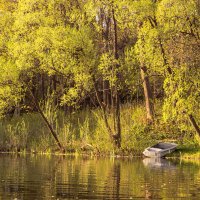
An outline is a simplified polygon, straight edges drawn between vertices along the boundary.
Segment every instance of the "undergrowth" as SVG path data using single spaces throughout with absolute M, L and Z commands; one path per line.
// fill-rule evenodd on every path
M 122 106 L 121 111 L 122 141 L 120 150 L 116 150 L 111 142 L 104 123 L 101 111 L 100 109 L 86 109 L 67 114 L 57 108 L 52 106 L 53 105 L 52 101 L 47 101 L 42 107 L 43 111 L 53 127 L 67 152 L 74 153 L 86 152 L 92 154 L 102 154 L 113 155 L 117 154 L 126 155 L 140 155 L 145 148 L 160 141 L 170 141 L 177 142 L 182 150 L 187 149 L 192 146 L 198 150 L 194 153 L 199 155 L 200 139 L 198 136 L 193 133 L 185 133 L 178 129 L 176 124 L 168 124 L 163 122 L 160 116 L 156 116 L 154 124 L 148 124 L 146 121 L 145 109 L 143 104 L 138 104 L 136 105 L 127 103 Z M 11 118 L 6 118 L 0 121 L 0 151 L 13 151 L 44 152 L 48 152 L 50 153 L 58 151 L 58 149 L 47 127 L 41 117 L 38 113 L 29 113 L 19 116 L 15 116 Z M 109 115 L 109 121 L 112 121 L 112 117 Z M 159 103 L 156 109 L 160 108 Z

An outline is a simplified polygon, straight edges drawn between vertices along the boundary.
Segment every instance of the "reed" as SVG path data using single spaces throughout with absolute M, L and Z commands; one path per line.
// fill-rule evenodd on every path
M 121 149 L 117 151 L 111 142 L 104 123 L 101 111 L 100 109 L 92 109 L 87 108 L 70 114 L 66 114 L 53 104 L 53 98 L 49 98 L 40 106 L 56 132 L 60 140 L 67 151 L 72 153 L 84 151 L 88 153 L 99 153 L 111 155 L 117 154 L 130 155 L 140 155 L 144 148 L 153 144 L 159 141 L 172 140 L 177 141 L 180 145 L 184 144 L 183 149 L 193 145 L 199 147 L 200 143 L 200 140 L 198 136 L 191 137 L 191 134 L 186 134 L 182 132 L 174 125 L 165 124 L 162 120 L 160 116 L 156 116 L 154 124 L 147 124 L 146 119 L 145 112 L 143 104 L 133 104 L 127 103 L 121 106 L 122 138 Z M 44 152 L 49 153 L 56 152 L 58 149 L 45 124 L 38 113 L 27 113 L 20 116 L 16 116 L 9 118 L 2 119 L 0 123 L 0 151 L 16 151 L 39 152 Z M 112 123 L 112 114 L 108 118 L 109 122 Z

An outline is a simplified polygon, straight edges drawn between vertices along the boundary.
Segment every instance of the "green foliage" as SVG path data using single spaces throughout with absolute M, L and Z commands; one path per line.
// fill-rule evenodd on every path
M 194 134 L 194 132 L 188 121 L 188 115 L 193 115 L 199 125 L 200 95 L 199 40 L 200 27 L 199 6 L 195 0 L 161 0 L 157 1 L 147 0 L 139 0 L 135 1 L 127 0 L 119 1 L 103 0 L 70 1 L 60 0 L 28 0 L 10 1 L 0 0 L 0 116 L 11 113 L 18 108 L 23 109 L 27 107 L 31 110 L 35 109 L 29 94 L 33 91 L 46 116 L 66 145 L 70 144 L 71 148 L 79 146 L 80 142 L 90 143 L 97 149 L 109 151 L 111 144 L 103 119 L 99 111 L 94 111 L 92 116 L 83 115 L 81 120 L 75 113 L 72 121 L 59 111 L 59 106 L 77 109 L 86 105 L 97 104 L 94 86 L 97 83 L 101 102 L 107 96 L 112 105 L 105 105 L 109 123 L 115 124 L 112 118 L 111 111 L 115 107 L 113 94 L 117 91 L 120 95 L 120 100 L 126 101 L 127 96 L 143 99 L 144 95 L 141 95 L 142 82 L 140 76 L 140 68 L 145 66 L 148 71 L 144 73 L 152 83 L 150 83 L 156 98 L 156 91 L 162 98 L 163 102 L 160 106 L 159 113 L 155 113 L 157 126 L 148 126 L 144 116 L 145 110 L 138 108 L 126 112 L 132 112 L 131 117 L 125 114 L 121 115 L 122 127 L 122 148 L 135 149 L 140 150 L 149 143 L 153 142 L 155 138 L 167 138 L 167 131 L 175 130 Z M 14 146 L 18 146 L 20 141 L 19 130 L 25 135 L 30 126 L 29 119 L 24 119 L 18 122 L 14 121 L 7 121 L 4 129 L 11 135 L 9 140 Z M 43 141 L 39 148 L 44 149 L 53 143 L 52 139 L 46 136 L 46 131 L 34 113 L 28 115 L 40 129 L 40 136 L 36 135 L 37 130 L 32 127 L 32 131 L 29 136 L 36 148 L 39 137 Z M 103 90 L 105 80 L 108 84 L 107 94 Z M 22 147 L 26 143 L 31 144 L 25 138 Z M 166 129 L 167 123 L 171 125 L 171 129 Z M 130 123 L 126 125 L 126 116 Z M 60 123 L 61 116 L 65 119 Z M 159 137 L 155 137 L 157 130 Z M 74 127 L 73 121 L 78 128 Z M 177 128 L 173 127 L 176 122 Z M 114 150 L 113 145 L 110 152 Z M 14 123 L 18 124 L 14 128 Z M 165 131 L 161 131 L 164 126 Z
M 28 138 L 28 132 L 29 128 L 26 123 L 24 119 L 14 118 L 9 122 L 8 120 L 4 120 L 2 121 L 0 126 L 1 134 L 0 136 L 1 140 L 0 146 L 1 150 L 7 151 L 14 150 L 12 151 L 22 150 L 26 149 L 26 146 Z
M 105 80 L 109 80 L 109 81 L 112 88 L 115 84 L 116 85 L 118 69 L 115 66 L 119 64 L 118 61 L 119 60 L 116 60 L 112 54 L 106 53 L 104 55 L 103 53 L 100 59 L 100 63 L 98 67 L 99 70 L 103 76 Z
M 198 112 L 200 103 L 198 86 L 199 84 L 199 78 L 200 72 L 198 67 L 199 59 L 197 55 L 199 51 L 198 43 L 198 39 L 199 25 L 198 27 L 199 20 L 199 16 L 197 10 L 197 4 L 193 1 L 178 1 L 174 2 L 170 1 L 163 1 L 159 4 L 158 11 L 158 21 L 161 25 L 161 29 L 164 33 L 163 36 L 163 40 L 165 40 L 166 48 L 166 56 L 168 60 L 169 65 L 173 71 L 173 76 L 165 78 L 164 87 L 166 93 L 166 97 L 163 109 L 164 117 L 165 120 L 175 120 L 179 123 L 182 130 L 186 130 L 190 131 L 190 129 L 187 122 L 188 114 L 191 114 L 197 117 L 197 123 L 198 121 Z
M 92 146 L 91 152 L 112 155 L 115 149 L 109 138 L 101 113 L 99 109 L 91 110 L 84 110 L 70 115 L 72 116 L 65 115 L 62 110 L 55 109 L 50 99 L 44 105 L 45 111 L 54 110 L 54 112 L 49 112 L 50 116 L 48 116 L 49 119 L 53 119 L 52 124 L 63 144 L 68 152 L 82 152 L 82 148 L 88 145 Z M 143 104 L 135 105 L 127 104 L 122 107 L 121 117 L 122 125 L 122 144 L 121 151 L 117 153 L 125 155 L 141 155 L 143 149 L 156 143 L 159 141 L 168 141 L 172 140 L 175 141 L 181 145 L 188 146 L 199 146 L 199 137 L 182 131 L 177 126 L 177 124 L 169 123 L 157 123 L 160 119 L 156 118 L 157 122 L 150 126 L 145 123 L 146 119 Z M 13 150 L 13 151 L 26 149 L 27 151 L 46 152 L 56 152 L 56 144 L 49 135 L 48 130 L 46 126 L 39 115 L 35 113 L 30 114 L 25 114 L 20 117 L 16 117 L 11 120 L 8 119 L 0 122 L 0 136 L 1 142 L 0 144 L 1 150 Z M 161 113 L 161 109 L 160 104 L 156 104 L 158 113 Z M 109 120 L 113 120 L 110 115 Z

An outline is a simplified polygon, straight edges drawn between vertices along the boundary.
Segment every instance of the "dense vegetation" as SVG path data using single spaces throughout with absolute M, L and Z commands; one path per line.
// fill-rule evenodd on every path
M 128 153 L 139 151 L 145 146 L 158 140 L 171 139 L 197 147 L 200 145 L 200 66 L 200 59 L 199 55 L 200 45 L 200 6 L 198 0 L 104 0 L 8 0 L 0 0 L 0 111 L 2 118 L 1 124 L 0 145 L 1 150 L 22 149 L 39 149 L 44 151 L 56 144 L 61 151 L 78 149 L 91 150 L 98 152 L 116 152 L 120 151 Z

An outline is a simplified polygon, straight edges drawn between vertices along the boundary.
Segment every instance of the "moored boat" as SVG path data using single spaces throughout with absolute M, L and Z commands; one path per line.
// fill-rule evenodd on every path
M 175 150 L 177 146 L 177 144 L 173 143 L 162 142 L 160 143 L 159 143 L 153 146 L 146 148 L 143 153 L 146 157 L 163 157 L 168 154 L 169 154 L 174 151 L 175 151 Z

